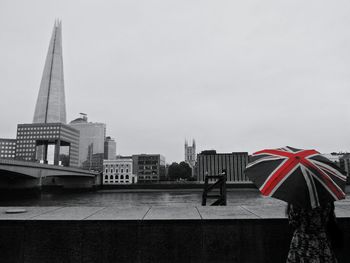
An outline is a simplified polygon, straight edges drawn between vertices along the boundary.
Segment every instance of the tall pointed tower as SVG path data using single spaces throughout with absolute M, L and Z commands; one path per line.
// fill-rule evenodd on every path
M 193 138 L 192 145 L 193 146 L 189 146 L 187 140 L 185 140 L 185 162 L 189 164 L 192 169 L 195 165 L 196 161 L 196 144 L 194 139 Z
M 62 30 L 61 21 L 56 20 L 54 26 L 52 35 L 49 46 L 42 77 L 34 114 L 33 123 L 66 123 L 66 111 L 64 85 L 63 63 L 62 52 L 62 36 L 61 32 Z

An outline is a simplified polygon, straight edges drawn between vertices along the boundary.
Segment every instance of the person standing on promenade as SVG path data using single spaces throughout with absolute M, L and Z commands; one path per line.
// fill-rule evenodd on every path
M 287 259 L 287 263 L 294 263 L 298 262 L 309 263 L 338 263 L 334 253 L 333 248 L 342 246 L 342 235 L 337 225 L 334 210 L 334 203 L 331 202 L 321 206 L 311 209 L 300 208 L 288 203 L 287 212 L 289 223 L 295 230 L 291 241 L 290 248 Z

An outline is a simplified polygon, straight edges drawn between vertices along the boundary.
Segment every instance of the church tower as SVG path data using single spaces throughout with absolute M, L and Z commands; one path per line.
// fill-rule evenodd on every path
M 45 63 L 38 96 L 33 119 L 33 123 L 66 123 L 66 112 L 64 84 L 62 49 L 62 28 L 61 21 L 55 20 L 54 26 Z
M 189 164 L 189 166 L 193 169 L 195 167 L 196 159 L 196 144 L 194 139 L 192 142 L 192 146 L 189 145 L 186 139 L 185 141 L 185 162 Z

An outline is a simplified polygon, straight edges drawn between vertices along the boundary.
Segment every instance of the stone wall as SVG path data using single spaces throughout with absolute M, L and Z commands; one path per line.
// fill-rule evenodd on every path
M 143 207 L 26 207 L 27 213 L 11 214 L 4 213 L 12 207 L 0 207 L 0 242 L 1 262 L 31 262 L 35 263 L 46 262 L 54 263 L 71 262 L 173 262 L 223 262 L 256 263 L 260 262 L 277 263 L 285 262 L 292 233 L 284 214 L 284 207 L 280 206 L 261 207 L 257 206 L 221 207 Z M 337 208 L 338 220 L 345 237 L 345 248 L 350 242 L 350 210 L 347 204 Z M 339 262 L 348 262 L 345 249 L 336 251 Z

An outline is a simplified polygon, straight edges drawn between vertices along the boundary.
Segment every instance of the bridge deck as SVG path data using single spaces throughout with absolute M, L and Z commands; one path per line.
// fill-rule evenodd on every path
M 3 166 L 25 167 L 30 168 L 36 168 L 46 170 L 53 170 L 66 172 L 70 172 L 84 174 L 88 176 L 95 176 L 98 172 L 94 172 L 77 168 L 73 167 L 68 167 L 45 164 L 23 161 L 16 160 L 0 159 L 0 165 Z

